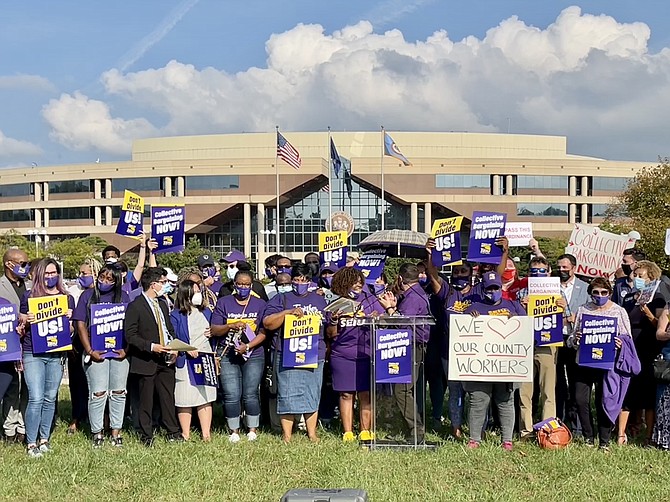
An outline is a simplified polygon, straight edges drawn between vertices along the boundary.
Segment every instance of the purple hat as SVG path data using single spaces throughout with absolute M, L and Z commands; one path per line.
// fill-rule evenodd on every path
M 482 280 L 483 288 L 486 289 L 492 286 L 497 286 L 502 289 L 502 282 L 500 277 L 497 272 L 493 271 L 485 273 Z
M 330 262 L 326 262 L 321 265 L 321 266 L 319 270 L 319 275 L 320 275 L 325 271 L 329 271 L 333 273 L 333 274 L 337 272 L 339 269 L 334 263 Z
M 246 258 L 242 252 L 238 250 L 234 249 L 229 252 L 223 257 L 222 257 L 220 261 L 229 263 L 237 261 L 246 262 Z

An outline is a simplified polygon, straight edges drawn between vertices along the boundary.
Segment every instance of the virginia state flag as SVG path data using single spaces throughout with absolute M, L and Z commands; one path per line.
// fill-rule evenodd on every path
M 335 176 L 339 178 L 339 174 L 342 164 L 341 160 L 334 143 L 333 138 L 330 139 L 331 159 L 332 164 L 334 170 Z
M 410 166 L 411 162 L 403 155 L 393 140 L 388 133 L 384 132 L 384 155 L 394 157 L 401 161 L 405 166 Z

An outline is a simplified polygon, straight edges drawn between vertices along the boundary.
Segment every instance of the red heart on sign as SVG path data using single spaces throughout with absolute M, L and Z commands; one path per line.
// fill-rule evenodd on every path
M 487 324 L 488 324 L 489 329 L 497 334 L 502 338 L 505 339 L 509 336 L 517 331 L 521 326 L 521 321 L 515 318 L 510 318 L 506 320 L 501 317 L 494 317 L 496 318 L 489 319 Z

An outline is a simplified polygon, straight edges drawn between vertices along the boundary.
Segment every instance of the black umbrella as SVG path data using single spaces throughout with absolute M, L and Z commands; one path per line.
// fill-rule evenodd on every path
M 362 251 L 375 248 L 384 248 L 387 252 L 387 256 L 409 258 L 418 258 L 422 259 L 426 258 L 426 243 L 430 234 L 408 230 L 395 230 L 384 230 L 375 232 L 361 241 L 358 246 Z

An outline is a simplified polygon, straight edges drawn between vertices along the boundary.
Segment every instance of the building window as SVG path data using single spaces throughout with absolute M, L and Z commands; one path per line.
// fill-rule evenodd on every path
M 198 191 L 215 191 L 223 189 L 235 189 L 239 188 L 239 175 L 213 175 L 211 176 L 193 176 L 185 177 L 185 187 L 187 194 L 189 190 Z M 176 195 L 176 177 L 173 181 L 173 185 Z
M 490 175 L 444 175 L 438 174 L 436 177 L 436 188 L 489 188 L 491 184 L 491 179 Z
M 160 191 L 162 185 L 160 177 L 149 177 L 145 178 L 120 178 L 112 179 L 112 192 L 122 192 L 125 190 L 129 190 L 141 194 L 141 192 Z
M 568 176 L 540 176 L 516 175 L 518 192 L 519 194 L 528 193 L 533 191 L 546 190 L 555 190 L 564 192 L 566 195 L 568 192 Z
M 0 222 L 9 222 L 30 221 L 34 219 L 34 210 L 4 210 L 0 212 Z
M 92 219 L 92 207 L 68 207 L 66 208 L 49 208 L 49 220 L 63 220 L 86 219 Z
M 0 185 L 0 196 L 5 197 L 15 197 L 28 196 L 34 193 L 33 189 L 33 185 L 30 183 L 22 183 L 18 184 Z
M 568 216 L 568 204 L 535 203 L 519 203 L 517 206 L 517 216 L 530 216 L 537 217 L 546 216 L 551 217 Z
M 49 182 L 49 194 L 70 193 L 93 192 L 92 186 L 93 180 L 75 180 L 71 181 Z
M 618 192 L 625 190 L 629 182 L 632 181 L 632 178 L 616 177 L 592 177 L 592 186 L 593 190 L 607 191 Z
M 595 217 L 605 217 L 609 205 L 605 204 L 593 204 L 592 207 L 592 215 Z

